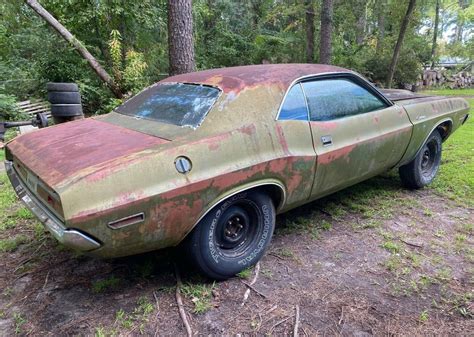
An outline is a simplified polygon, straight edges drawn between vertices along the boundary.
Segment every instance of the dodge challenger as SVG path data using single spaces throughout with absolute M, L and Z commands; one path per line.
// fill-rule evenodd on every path
M 225 279 L 254 264 L 262 257 L 272 237 L 276 215 L 355 184 L 391 169 L 398 168 L 402 182 L 409 188 L 421 188 L 434 180 L 440 165 L 442 143 L 467 120 L 469 106 L 465 99 L 427 96 L 399 90 L 381 91 L 355 72 L 334 66 L 310 64 L 276 64 L 214 69 L 169 77 L 147 88 L 108 114 L 54 126 L 17 137 L 5 145 L 7 173 L 18 196 L 60 243 L 79 251 L 104 258 L 125 256 L 180 245 L 199 271 L 214 279 Z

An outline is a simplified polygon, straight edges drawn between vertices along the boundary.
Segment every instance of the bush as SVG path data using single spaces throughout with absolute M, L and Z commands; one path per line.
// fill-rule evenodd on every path
M 0 120 L 8 120 L 6 121 L 19 120 L 23 117 L 20 113 L 16 105 L 16 101 L 17 102 L 15 97 L 11 95 L 0 93 Z

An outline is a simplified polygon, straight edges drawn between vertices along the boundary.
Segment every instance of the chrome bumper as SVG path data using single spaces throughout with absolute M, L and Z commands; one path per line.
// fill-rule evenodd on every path
M 19 178 L 13 166 L 13 162 L 9 161 L 5 161 L 6 172 L 15 191 L 18 196 L 26 206 L 41 222 L 52 234 L 57 240 L 66 246 L 79 251 L 90 251 L 98 248 L 102 245 L 95 240 L 76 230 L 72 229 L 66 229 L 59 219 L 58 219 L 37 200 L 31 192 L 30 192 Z

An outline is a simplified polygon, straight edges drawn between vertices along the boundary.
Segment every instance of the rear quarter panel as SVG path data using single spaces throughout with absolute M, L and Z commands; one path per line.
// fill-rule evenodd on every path
M 430 134 L 441 124 L 448 121 L 451 125 L 448 136 L 454 132 L 462 123 L 463 118 L 469 112 L 469 105 L 465 99 L 461 98 L 430 97 L 420 98 L 398 102 L 397 105 L 401 105 L 407 112 L 410 119 L 413 124 L 413 131 L 411 140 L 406 152 L 399 164 L 399 166 L 403 165 L 411 161 L 415 156 Z
M 157 150 L 146 150 L 121 159 L 104 170 L 94 173 L 70 185 L 61 192 L 68 227 L 83 230 L 106 244 L 93 254 L 105 257 L 128 255 L 144 252 L 178 244 L 209 208 L 224 197 L 242 189 L 263 183 L 272 183 L 281 185 L 287 197 L 286 203 L 293 203 L 308 197 L 310 185 L 304 178 L 314 176 L 314 156 L 291 152 L 285 137 L 302 135 L 298 130 L 292 133 L 293 127 L 279 128 L 275 118 L 282 95 L 280 87 L 262 86 L 230 95 L 222 95 L 206 120 L 190 137 L 178 138 Z M 145 222 L 114 230 L 108 229 L 107 223 L 141 212 L 145 213 Z M 187 175 L 176 172 L 174 161 L 177 156 L 186 156 L 191 160 L 193 169 Z M 306 124 L 306 136 L 309 141 L 308 148 L 312 151 L 311 134 Z

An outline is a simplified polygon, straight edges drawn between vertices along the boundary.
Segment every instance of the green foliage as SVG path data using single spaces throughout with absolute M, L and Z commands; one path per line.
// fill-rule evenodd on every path
M 203 284 L 191 283 L 187 283 L 181 286 L 181 290 L 184 296 L 189 299 L 194 303 L 194 313 L 201 314 L 207 312 L 211 307 L 212 291 L 216 284 Z
M 40 3 L 82 42 L 114 78 L 125 93 L 130 95 L 166 76 L 168 67 L 167 0 L 119 1 L 78 1 L 44 0 Z M 194 0 L 193 5 L 195 51 L 197 68 L 202 69 L 269 62 L 291 63 L 306 62 L 306 24 L 307 2 L 262 0 L 244 1 L 216 0 Z M 0 118 L 21 119 L 12 108 L 14 101 L 35 98 L 46 98 L 45 84 L 50 81 L 73 82 L 79 83 L 85 114 L 100 114 L 109 112 L 119 103 L 75 50 L 69 45 L 23 2 L 5 1 L 0 4 L 2 16 L 0 24 L 0 90 Z M 349 0 L 336 2 L 334 9 L 333 50 L 333 63 L 356 70 L 375 82 L 384 83 L 402 19 L 406 11 L 408 1 L 387 1 Z M 415 81 L 423 66 L 431 61 L 431 44 L 433 33 L 434 1 L 418 2 L 413 19 L 406 34 L 394 80 L 398 87 Z M 474 48 L 473 26 L 474 4 L 461 6 L 456 2 L 441 1 L 441 28 L 437 56 L 456 56 L 471 59 Z M 318 59 L 321 2 L 314 0 L 315 63 Z M 448 34 L 456 26 L 461 26 L 463 35 L 459 38 Z M 382 27 L 377 23 L 381 13 L 386 21 Z M 383 29 L 384 37 L 379 40 L 379 32 Z M 386 3 L 380 13 L 380 3 Z
M 250 268 L 247 268 L 238 273 L 237 275 L 239 278 L 246 279 L 250 278 L 252 275 L 253 268 L 252 267 L 248 267 Z
M 16 106 L 16 97 L 12 95 L 0 93 L 0 120 L 14 120 L 18 118 L 19 114 L 18 110 Z
M 127 329 L 131 329 L 137 326 L 137 323 L 140 334 L 143 334 L 145 326 L 149 319 L 149 316 L 155 309 L 154 305 L 145 297 L 140 297 L 137 302 L 137 306 L 135 307 L 131 313 L 126 313 L 123 309 L 117 310 L 115 318 L 115 324 L 119 329 L 123 328 Z M 103 334 L 105 333 L 103 329 L 96 329 L 96 335 Z
M 0 240 L 0 253 L 9 252 L 15 251 L 20 245 L 25 243 L 28 242 L 28 238 L 26 236 L 22 235 L 17 235 L 16 237 L 10 238 Z
M 120 279 L 114 276 L 110 276 L 110 277 L 100 280 L 93 282 L 92 286 L 92 290 L 96 293 L 102 293 L 109 290 L 117 288 L 121 281 Z

